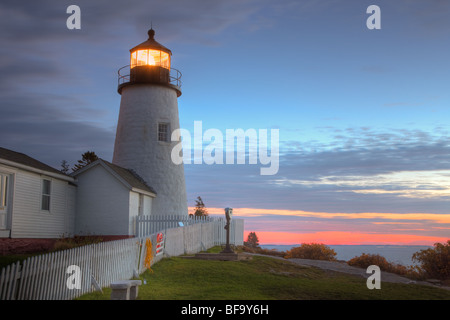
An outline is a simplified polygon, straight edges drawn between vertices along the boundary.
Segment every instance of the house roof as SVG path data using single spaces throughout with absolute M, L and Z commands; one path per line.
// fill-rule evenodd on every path
M 146 183 L 144 179 L 140 177 L 137 173 L 130 169 L 126 169 L 122 167 L 116 165 L 102 159 L 101 160 L 119 175 L 131 185 L 132 187 L 148 191 L 153 193 L 156 194 L 156 191 Z
M 0 147 L 0 159 L 2 159 L 19 164 L 27 167 L 32 168 L 50 173 L 62 175 L 67 177 L 69 176 L 56 169 L 37 160 L 25 154 L 17 152 L 4 148 Z
M 127 169 L 111 163 L 103 159 L 99 158 L 99 159 L 84 167 L 71 174 L 74 176 L 76 176 L 82 173 L 99 164 L 108 169 L 123 180 L 130 188 L 138 189 L 144 191 L 149 192 L 156 195 L 156 191 L 145 182 L 137 173 L 130 169 Z

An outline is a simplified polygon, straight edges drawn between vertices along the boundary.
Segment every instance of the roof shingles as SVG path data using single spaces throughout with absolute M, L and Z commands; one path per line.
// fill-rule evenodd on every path
M 136 173 L 133 170 L 124 168 L 111 163 L 102 159 L 99 159 L 102 161 L 109 167 L 117 174 L 127 182 L 131 187 L 136 188 L 154 193 L 156 195 L 156 191 L 151 187 Z
M 0 158 L 6 160 L 27 166 L 33 168 L 53 173 L 57 173 L 63 175 L 64 173 L 31 157 L 22 153 L 17 152 L 7 149 L 0 147 Z

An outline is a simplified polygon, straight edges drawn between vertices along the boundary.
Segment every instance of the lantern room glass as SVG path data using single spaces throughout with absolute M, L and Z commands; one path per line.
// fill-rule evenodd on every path
M 151 49 L 143 49 L 141 50 L 137 50 L 131 53 L 131 61 L 130 65 L 132 69 L 137 66 L 146 66 L 144 65 L 153 66 L 159 66 L 170 70 L 170 57 L 169 53 L 163 51 Z

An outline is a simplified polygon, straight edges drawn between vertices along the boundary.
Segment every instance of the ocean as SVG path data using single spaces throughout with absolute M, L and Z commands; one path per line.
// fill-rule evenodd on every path
M 336 259 L 348 261 L 354 257 L 359 256 L 364 253 L 369 254 L 378 254 L 382 256 L 391 263 L 401 264 L 405 266 L 418 264 L 412 260 L 412 255 L 416 252 L 426 249 L 431 248 L 431 246 L 421 246 L 399 245 L 326 245 L 337 253 Z M 269 245 L 260 245 L 261 248 L 271 249 L 275 249 L 279 251 L 287 251 L 300 245 Z

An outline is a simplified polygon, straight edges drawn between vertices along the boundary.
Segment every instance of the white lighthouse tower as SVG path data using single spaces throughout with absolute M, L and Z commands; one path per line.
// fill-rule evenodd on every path
M 152 214 L 165 215 L 171 214 L 188 215 L 184 170 L 183 164 L 174 164 L 171 159 L 171 153 L 173 146 L 178 142 L 171 142 L 171 132 L 179 128 L 179 119 L 177 98 L 181 95 L 180 82 L 181 73 L 175 69 L 171 68 L 171 51 L 159 43 L 154 39 L 155 31 L 151 28 L 148 32 L 148 40 L 130 50 L 130 65 L 120 69 L 118 91 L 121 96 L 120 108 L 114 149 L 113 164 L 135 171 L 150 186 L 155 190 L 157 195 L 152 204 Z

